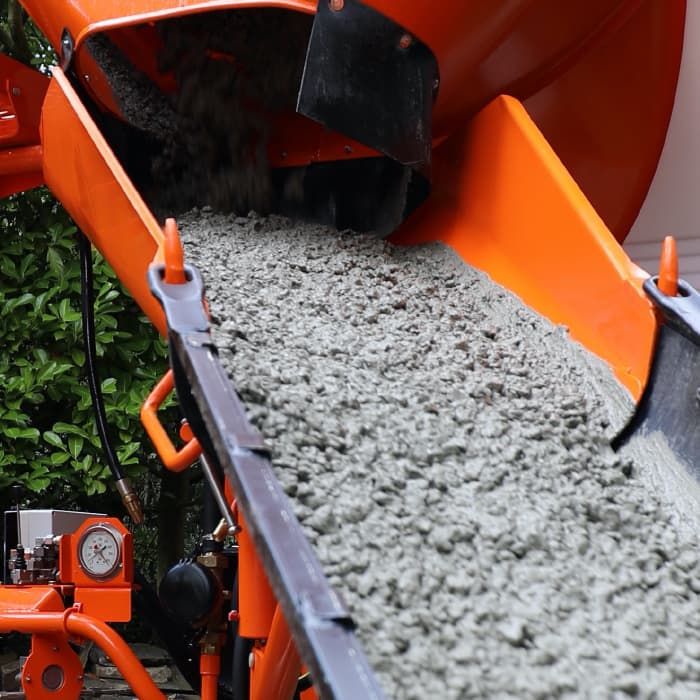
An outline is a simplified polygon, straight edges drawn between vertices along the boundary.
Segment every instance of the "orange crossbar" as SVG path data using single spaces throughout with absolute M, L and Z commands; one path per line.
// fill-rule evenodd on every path
M 486 107 L 466 126 L 434 151 L 434 193 L 415 213 L 391 240 L 404 245 L 439 240 L 452 247 L 465 261 L 489 274 L 493 279 L 519 296 L 524 302 L 555 323 L 567 326 L 572 337 L 610 364 L 619 379 L 637 401 L 646 383 L 657 325 L 651 305 L 640 286 L 647 275 L 631 262 L 519 102 L 511 97 L 500 96 Z

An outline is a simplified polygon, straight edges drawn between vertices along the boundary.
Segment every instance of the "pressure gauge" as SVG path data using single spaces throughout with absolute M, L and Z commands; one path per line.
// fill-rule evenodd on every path
M 122 535 L 114 528 L 105 524 L 97 524 L 88 528 L 81 537 L 78 547 L 78 553 L 81 566 L 87 575 L 96 579 L 108 579 L 115 575 L 121 563 L 121 555 Z

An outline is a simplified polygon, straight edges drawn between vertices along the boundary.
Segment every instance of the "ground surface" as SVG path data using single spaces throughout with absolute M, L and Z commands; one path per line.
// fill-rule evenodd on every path
M 608 446 L 625 394 L 564 334 L 439 245 L 402 250 L 363 236 L 292 224 L 286 220 L 224 217 L 205 211 L 192 213 L 180 221 L 188 258 L 204 273 L 223 361 L 273 451 L 275 468 L 330 579 L 351 605 L 368 656 L 390 698 L 697 697 L 700 693 L 700 567 L 693 527 L 679 527 L 678 509 L 658 500 L 649 489 L 649 458 L 639 446 L 634 457 L 617 457 Z

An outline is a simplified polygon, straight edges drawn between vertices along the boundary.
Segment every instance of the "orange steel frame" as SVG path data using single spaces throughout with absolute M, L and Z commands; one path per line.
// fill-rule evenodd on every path
M 32 635 L 31 652 L 21 670 L 22 687 L 27 697 L 36 700 L 73 700 L 79 697 L 83 684 L 82 665 L 68 642 L 92 641 L 108 654 L 138 697 L 150 700 L 164 700 L 163 696 L 129 647 L 105 621 L 128 621 L 131 617 L 131 601 L 133 574 L 133 554 L 132 537 L 120 521 L 113 518 L 92 517 L 86 519 L 74 533 L 61 536 L 59 548 L 59 567 L 61 583 L 41 585 L 0 585 L 0 634 L 14 632 Z M 79 562 L 78 549 L 81 536 L 91 526 L 105 522 L 117 529 L 122 536 L 121 565 L 116 574 L 107 581 L 97 582 L 82 571 Z M 44 674 L 49 669 L 60 669 L 62 680 L 55 689 L 48 689 L 43 682 Z M 64 600 L 67 594 L 75 601 L 74 606 L 66 608 Z
M 684 0 L 591 0 L 567 3 L 538 0 L 445 2 L 437 6 L 430 1 L 366 0 L 426 43 L 437 57 L 441 82 L 434 110 L 433 193 L 391 239 L 403 245 L 439 239 L 519 295 L 537 311 L 570 329 L 572 336 L 608 362 L 636 400 L 647 380 L 656 327 L 655 316 L 639 285 L 646 275 L 629 262 L 619 245 L 643 199 L 659 156 L 670 114 L 680 58 L 685 6 Z M 0 138 L 0 196 L 44 180 L 111 265 L 123 283 L 162 334 L 166 331 L 164 316 L 145 283 L 147 266 L 166 257 L 163 230 L 129 179 L 61 69 L 56 69 L 48 86 L 44 77 L 29 89 L 34 104 L 18 106 L 29 126 L 21 141 Z M 120 45 L 137 46 L 144 25 L 168 17 L 229 8 L 272 7 L 312 13 L 316 0 L 239 1 L 148 0 L 22 0 L 25 7 L 57 48 L 64 27 L 76 41 L 76 66 L 88 73 L 104 109 L 118 110 L 106 84 L 81 48 L 89 35 L 106 30 Z M 268 641 L 254 648 L 251 689 L 254 700 L 289 697 L 302 663 L 248 534 L 243 513 L 239 513 L 240 608 L 232 614 L 244 636 Z M 47 640 L 59 640 L 61 651 L 70 636 L 94 639 L 109 653 L 143 698 L 160 697 L 124 643 L 104 624 L 76 610 L 63 611 L 57 592 L 42 589 L 0 589 L 0 631 L 16 630 L 37 636 L 37 655 L 47 654 Z M 319 129 L 302 118 L 289 117 L 276 134 L 271 163 L 281 165 L 372 154 L 357 143 L 347 155 L 347 139 Z M 181 469 L 194 458 L 199 446 L 190 446 L 185 458 L 157 428 L 157 406 L 169 389 L 167 380 L 144 412 L 160 452 L 171 450 L 170 468 Z M 202 661 L 203 698 L 215 698 L 219 661 L 205 656 Z M 27 77 L 6 59 L 0 58 L 0 73 Z M 0 95 L 12 96 L 11 83 L 6 83 Z M 38 130 L 37 103 L 41 109 L 41 134 Z M 148 56 L 135 56 L 134 61 L 147 63 Z M 227 486 L 229 502 L 236 498 Z

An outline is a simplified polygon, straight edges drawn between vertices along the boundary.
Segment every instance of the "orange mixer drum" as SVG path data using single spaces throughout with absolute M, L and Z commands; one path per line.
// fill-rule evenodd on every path
M 685 0 L 576 0 L 564 3 L 554 0 L 454 0 L 437 4 L 428 0 L 368 0 L 361 4 L 392 20 L 400 33 L 398 41 L 419 40 L 434 54 L 438 74 L 432 116 L 432 145 L 436 147 L 496 96 L 505 93 L 519 99 L 618 240 L 623 240 L 646 194 L 661 151 L 673 103 L 683 37 Z M 73 0 L 24 0 L 24 5 L 59 53 L 72 44 L 80 76 L 95 72 L 80 49 L 88 35 L 109 31 L 140 67 L 153 65 L 147 54 L 158 49 L 150 34 L 154 21 L 206 11 L 272 7 L 313 14 L 319 8 L 314 0 L 209 0 Z M 359 3 L 355 0 L 319 0 L 340 15 Z M 104 106 L 115 111 L 115 105 L 93 76 L 93 91 L 99 93 Z M 341 159 L 344 153 L 330 150 L 324 158 Z

